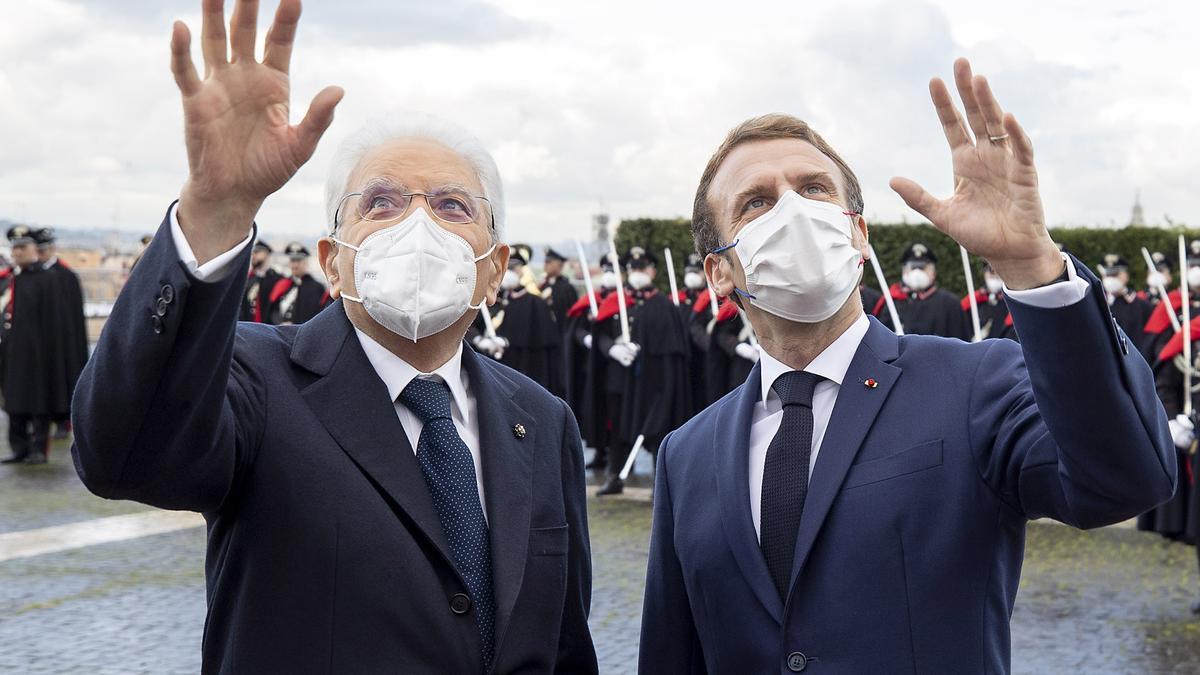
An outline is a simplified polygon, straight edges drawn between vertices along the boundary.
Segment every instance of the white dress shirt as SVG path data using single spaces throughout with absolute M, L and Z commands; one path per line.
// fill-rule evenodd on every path
M 424 423 L 398 400 L 401 392 L 414 378 L 439 379 L 447 383 L 451 393 L 452 420 L 460 436 L 469 449 L 474 463 L 475 475 L 481 505 L 486 505 L 482 475 L 479 433 L 475 399 L 471 393 L 469 379 L 462 367 L 462 343 L 452 358 L 432 373 L 422 373 L 355 327 L 356 335 L 363 350 L 376 373 L 385 384 L 404 432 L 415 454 Z M 170 211 L 171 233 L 176 252 L 190 274 L 197 280 L 211 282 L 219 281 L 232 272 L 232 264 L 240 252 L 251 243 L 253 231 L 241 242 L 229 250 L 202 265 L 197 265 L 197 259 L 179 225 L 174 205 Z
M 805 367 L 804 371 L 821 376 L 813 395 L 813 436 L 811 448 L 809 474 L 814 481 L 822 477 L 814 473 L 819 453 L 843 379 L 870 325 L 865 313 Z M 781 402 L 772 387 L 778 377 L 793 370 L 760 347 L 761 392 L 753 411 L 749 443 L 749 481 L 750 509 L 756 534 L 761 536 L 760 520 L 762 483 L 767 450 L 781 423 L 783 412 Z M 1082 300 L 1088 291 L 1088 281 L 1079 278 L 1075 269 L 1065 255 L 1068 280 L 1022 292 L 1003 288 L 1006 295 L 1024 304 L 1047 309 L 1061 308 Z

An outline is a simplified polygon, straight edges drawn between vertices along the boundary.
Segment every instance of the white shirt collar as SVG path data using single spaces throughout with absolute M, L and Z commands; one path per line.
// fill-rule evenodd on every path
M 803 370 L 820 376 L 835 383 L 840 386 L 864 336 L 870 327 L 869 319 L 864 313 L 832 343 L 808 364 Z M 795 370 L 773 357 L 764 349 L 760 347 L 761 389 L 761 402 L 766 404 L 771 397 L 777 397 L 772 388 L 773 384 L 779 376 Z
M 430 378 L 439 378 L 446 382 L 450 390 L 454 409 L 461 416 L 463 423 L 467 422 L 468 411 L 466 386 L 462 365 L 463 346 L 461 341 L 454 355 L 444 364 L 431 373 L 423 373 L 355 327 L 356 335 L 369 361 L 387 388 L 390 398 L 395 402 L 411 381 L 417 377 Z

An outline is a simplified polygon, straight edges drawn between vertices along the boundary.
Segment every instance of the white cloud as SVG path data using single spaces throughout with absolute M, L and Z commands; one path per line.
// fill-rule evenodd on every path
M 891 174 L 906 174 L 942 194 L 950 189 L 948 152 L 925 92 L 929 76 L 948 76 L 953 57 L 966 54 L 991 79 L 1002 103 L 1016 114 L 1035 140 L 1048 218 L 1052 224 L 1124 222 L 1138 187 L 1151 220 L 1166 212 L 1177 220 L 1200 221 L 1200 194 L 1193 179 L 1200 169 L 1200 141 L 1193 120 L 1200 105 L 1200 65 L 1193 55 L 1196 12 L 1186 3 L 1063 2 L 1016 0 L 1001 6 L 943 0 L 900 3 L 864 0 L 818 9 L 796 2 L 692 3 L 563 3 L 550 0 L 354 3 L 307 2 L 293 64 L 293 115 L 298 119 L 314 93 L 329 83 L 348 90 L 335 122 L 312 161 L 266 205 L 259 219 L 265 235 L 322 232 L 321 186 L 332 150 L 343 136 L 378 111 L 402 106 L 440 113 L 465 125 L 493 148 L 505 178 L 514 240 L 538 241 L 588 235 L 591 215 L 603 207 L 617 217 L 687 215 L 702 164 L 729 128 L 748 116 L 781 109 L 808 119 L 845 156 L 863 181 L 868 215 L 881 220 L 917 219 L 886 186 Z M 118 225 L 134 231 L 153 230 L 186 175 L 179 103 L 167 66 L 170 19 L 179 14 L 198 32 L 198 0 L 78 2 L 27 0 L 7 8 L 0 29 L 0 215 L 71 227 Z

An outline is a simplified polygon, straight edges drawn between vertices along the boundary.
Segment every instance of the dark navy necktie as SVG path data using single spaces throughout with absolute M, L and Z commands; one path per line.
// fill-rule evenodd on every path
M 441 380 L 415 378 L 401 393 L 399 400 L 422 421 L 423 425 L 417 448 L 417 458 L 429 487 L 443 529 L 459 571 L 466 582 L 480 635 L 483 667 L 485 673 L 490 669 L 494 650 L 494 604 L 491 557 L 488 527 L 479 495 L 473 458 L 468 447 L 459 435 L 451 418 L 451 393 L 446 383 Z
M 782 599 L 787 598 L 796 542 L 808 486 L 814 424 L 812 405 L 813 392 L 821 376 L 801 371 L 793 371 L 782 375 L 771 386 L 782 401 L 783 413 L 779 429 L 770 443 L 765 458 L 760 506 L 760 545 L 773 581 Z

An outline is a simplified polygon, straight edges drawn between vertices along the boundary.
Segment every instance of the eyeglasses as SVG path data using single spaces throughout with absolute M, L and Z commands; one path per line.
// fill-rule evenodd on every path
M 451 185 L 437 187 L 426 192 L 410 191 L 399 185 L 384 181 L 378 181 L 370 184 L 360 192 L 349 193 L 342 197 L 335 214 L 333 226 L 334 232 L 342 226 L 348 216 L 357 221 L 386 222 L 398 219 L 408 212 L 414 197 L 424 197 L 434 217 L 444 222 L 452 224 L 475 223 L 486 207 L 490 212 L 490 201 L 486 196 L 472 194 L 461 186 Z M 493 215 L 491 226 L 495 227 Z

